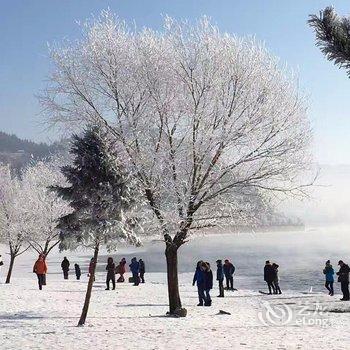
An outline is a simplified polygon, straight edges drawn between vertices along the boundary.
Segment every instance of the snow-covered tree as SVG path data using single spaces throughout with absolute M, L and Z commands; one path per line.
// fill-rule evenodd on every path
M 48 87 L 40 100 L 52 124 L 63 124 L 66 129 L 75 129 L 90 123 L 102 125 L 108 130 L 109 136 L 115 145 L 119 159 L 135 177 L 148 205 L 149 212 L 143 211 L 147 224 L 146 233 L 159 233 L 164 237 L 167 267 L 170 314 L 177 313 L 181 307 L 178 284 L 177 251 L 187 241 L 192 228 L 224 220 L 231 225 L 254 216 L 249 193 L 252 187 L 263 197 L 270 193 L 301 194 L 309 181 L 301 174 L 310 164 L 309 146 L 311 135 L 303 98 L 298 91 L 295 79 L 263 46 L 252 39 L 242 39 L 220 31 L 205 18 L 193 25 L 166 18 L 164 31 L 156 32 L 148 28 L 137 31 L 108 12 L 103 12 L 101 17 L 85 24 L 83 40 L 51 49 L 51 56 L 55 68 Z
M 17 177 L 12 174 L 9 166 L 1 165 L 0 168 L 0 241 L 9 247 L 10 262 L 5 284 L 6 283 L 10 283 L 15 259 L 29 249 L 29 246 L 26 242 L 27 221 L 29 218 L 28 213 L 22 207 L 25 197 L 21 188 L 21 182 L 18 177 Z
M 30 214 L 27 223 L 27 231 L 26 240 L 29 244 L 37 253 L 42 254 L 46 257 L 54 247 L 58 245 L 60 241 L 59 235 L 60 231 L 57 227 L 59 218 L 71 212 L 69 204 L 49 188 L 53 186 L 65 185 L 66 181 L 64 176 L 60 170 L 60 160 L 55 158 L 47 161 L 39 161 L 31 164 L 25 168 L 22 174 L 22 191 L 26 194 L 22 204 L 22 209 Z
M 319 16 L 315 15 L 310 15 L 308 22 L 310 26 L 314 29 L 316 36 L 316 43 L 327 58 L 328 60 L 332 61 L 341 68 L 344 68 L 347 72 L 347 73 L 350 78 L 350 17 L 342 17 L 338 16 L 333 7 L 326 7 L 322 12 L 321 10 Z
M 63 167 L 62 171 L 69 183 L 68 187 L 56 186 L 55 188 L 59 195 L 69 202 L 74 211 L 60 219 L 59 227 L 62 231 L 60 249 L 73 249 L 80 245 L 94 250 L 93 258 L 96 266 L 100 245 L 105 245 L 109 251 L 115 249 L 117 242 L 122 241 L 137 245 L 141 242 L 133 232 L 124 216 L 123 211 L 131 207 L 133 200 L 129 186 L 128 177 L 122 173 L 106 139 L 106 135 L 95 126 L 86 130 L 82 137 L 74 136 L 72 144 L 71 152 L 74 157 L 73 165 Z M 88 311 L 95 271 L 90 274 L 83 310 L 78 325 L 84 325 Z

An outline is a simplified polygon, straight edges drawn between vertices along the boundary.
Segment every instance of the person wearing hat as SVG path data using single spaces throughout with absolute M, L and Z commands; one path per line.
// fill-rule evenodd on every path
M 339 260 L 338 264 L 340 267 L 339 271 L 337 272 L 338 278 L 338 282 L 342 283 L 341 284 L 341 289 L 343 294 L 343 298 L 339 300 L 346 301 L 347 301 L 350 299 L 349 294 L 349 275 L 350 269 L 348 265 L 346 264 L 341 260 Z
M 325 276 L 325 286 L 328 291 L 329 291 L 329 295 L 332 296 L 334 295 L 334 291 L 333 287 L 334 279 L 333 274 L 334 276 L 334 270 L 330 262 L 330 260 L 327 260 L 325 266 L 325 267 L 323 270 L 323 272 Z
M 224 274 L 222 260 L 218 260 L 216 261 L 217 265 L 216 280 L 218 281 L 219 285 L 219 293 L 218 297 L 224 297 L 224 285 L 223 287 Z

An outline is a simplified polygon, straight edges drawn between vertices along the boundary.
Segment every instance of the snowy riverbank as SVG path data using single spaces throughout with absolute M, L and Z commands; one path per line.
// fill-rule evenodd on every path
M 216 288 L 212 291 L 213 307 L 197 307 L 196 289 L 190 285 L 191 274 L 180 274 L 181 293 L 184 306 L 188 309 L 188 317 L 181 319 L 168 318 L 164 316 L 167 310 L 167 291 L 165 281 L 166 276 L 162 273 L 147 274 L 147 283 L 136 288 L 126 283 L 117 285 L 117 291 L 105 291 L 104 274 L 99 274 L 95 284 L 86 326 L 81 328 L 76 327 L 84 298 L 87 279 L 85 275 L 80 282 L 72 278 L 66 282 L 59 274 L 48 275 L 48 285 L 41 293 L 37 288 L 35 276 L 27 274 L 20 278 L 14 277 L 11 285 L 0 284 L 0 342 L 2 350 L 15 349 L 82 349 L 269 349 L 350 349 L 350 340 L 348 336 L 350 303 L 338 301 L 340 296 L 330 297 L 324 294 L 308 294 L 286 293 L 280 296 L 269 296 L 250 291 L 240 291 L 226 294 L 225 298 L 215 298 L 218 292 Z M 231 313 L 231 315 L 218 315 L 220 309 Z

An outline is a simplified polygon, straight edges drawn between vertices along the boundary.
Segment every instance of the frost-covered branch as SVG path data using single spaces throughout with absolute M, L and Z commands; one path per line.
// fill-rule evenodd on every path
M 296 193 L 313 181 L 301 181 L 300 173 L 308 168 L 310 160 L 308 147 L 311 133 L 305 113 L 305 102 L 298 92 L 293 78 L 265 48 L 251 39 L 241 39 L 221 33 L 204 18 L 194 26 L 167 18 L 164 33 L 148 30 L 134 32 L 107 11 L 100 19 L 87 25 L 84 40 L 62 48 L 54 48 L 51 52 L 56 69 L 51 79 L 51 85 L 40 101 L 50 114 L 50 122 L 74 126 L 94 122 L 106 126 L 115 142 L 119 157 L 129 165 L 131 171 L 137 178 L 158 224 L 154 229 L 161 232 L 186 231 L 196 219 L 202 205 L 224 195 L 233 206 L 235 200 L 228 195 L 247 187 L 254 187 L 263 190 Z
M 60 170 L 61 163 L 61 159 L 53 159 L 45 161 L 41 161 L 31 164 L 24 169 L 21 180 L 22 186 L 22 202 L 23 210 L 27 213 L 26 240 L 33 249 L 40 254 L 47 256 L 52 249 L 59 244 L 60 239 L 59 237 L 60 231 L 57 226 L 59 218 L 70 213 L 71 209 L 66 201 L 60 198 L 50 187 L 66 184 L 66 180 Z
M 163 31 L 157 32 L 147 28 L 142 30 L 133 29 L 106 10 L 100 17 L 86 24 L 82 41 L 51 48 L 51 56 L 55 68 L 41 102 L 51 124 L 64 125 L 66 129 L 76 129 L 92 124 L 107 130 L 119 161 L 135 179 L 136 186 L 148 205 L 139 205 L 138 216 L 147 235 L 161 234 L 164 238 L 169 268 L 177 264 L 176 251 L 187 240 L 191 227 L 203 226 L 203 217 L 206 225 L 216 225 L 220 221 L 232 225 L 258 217 L 267 207 L 263 205 L 254 205 L 254 201 L 268 203 L 269 193 L 302 194 L 305 187 L 313 183 L 308 178 L 311 132 L 306 113 L 306 102 L 297 89 L 296 79 L 264 46 L 250 38 L 240 38 L 220 31 L 204 17 L 194 25 L 166 18 Z M 172 276 L 178 276 L 173 270 L 168 273 Z M 180 305 L 177 297 L 173 305 Z

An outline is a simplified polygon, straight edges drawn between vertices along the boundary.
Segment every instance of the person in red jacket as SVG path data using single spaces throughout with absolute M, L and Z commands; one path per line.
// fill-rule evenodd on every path
M 126 259 L 124 258 L 123 257 L 119 263 L 119 264 L 116 268 L 116 274 L 119 274 L 120 276 L 117 281 L 119 283 L 125 282 L 124 275 L 126 271 Z
M 39 290 L 42 290 L 42 285 L 44 284 L 45 276 L 47 272 L 47 266 L 44 255 L 42 254 L 40 254 L 38 259 L 35 263 L 33 269 L 33 273 L 36 273 L 37 275 L 38 280 Z

